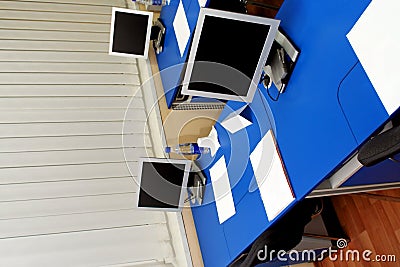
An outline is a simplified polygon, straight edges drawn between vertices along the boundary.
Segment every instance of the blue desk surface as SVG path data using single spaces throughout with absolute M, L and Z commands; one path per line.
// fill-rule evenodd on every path
M 274 132 L 296 199 L 288 209 L 306 196 L 336 168 L 381 124 L 388 119 L 388 115 L 360 64 L 346 36 L 349 31 L 368 5 L 370 0 L 347 1 L 343 0 L 328 1 L 286 0 L 277 15 L 283 29 L 299 48 L 301 53 L 285 93 L 274 103 L 268 96 L 264 88 L 260 87 L 248 109 L 247 116 L 254 122 L 251 126 L 234 134 L 228 132 L 217 122 L 216 127 L 221 147 L 214 157 L 204 156 L 199 161 L 208 176 L 210 167 L 223 155 L 225 156 L 237 214 L 219 225 L 211 184 L 207 185 L 204 205 L 192 209 L 205 266 L 226 266 L 275 221 L 268 221 L 258 189 L 252 192 L 253 171 L 249 159 L 249 155 L 264 134 L 271 128 Z M 219 123 L 233 110 L 236 110 L 244 104 L 230 101 L 221 115 Z M 361 109 L 368 107 L 368 120 L 363 119 Z
M 182 56 L 181 56 L 173 27 L 173 23 L 180 1 L 172 0 L 169 5 L 163 7 L 161 12 L 160 17 L 166 27 L 165 40 L 163 50 L 163 52 L 157 55 L 158 65 L 165 93 L 168 108 L 170 108 L 178 91 L 177 87 L 180 83 L 181 74 L 189 51 L 190 43 L 190 39 Z M 199 4 L 197 0 L 181 0 L 186 14 L 190 32 L 193 33 L 197 22 L 197 19 L 200 8 Z

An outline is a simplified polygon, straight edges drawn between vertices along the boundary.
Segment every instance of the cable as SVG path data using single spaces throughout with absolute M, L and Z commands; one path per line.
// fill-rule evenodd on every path
M 268 86 L 267 88 L 267 93 L 270 99 L 275 102 L 278 101 L 279 98 L 281 94 L 284 84 L 282 83 L 277 96 L 276 98 L 273 98 L 271 94 L 270 93 Z
M 281 86 L 278 91 L 279 91 L 277 97 L 275 98 L 274 99 L 270 93 L 268 85 L 267 86 L 264 82 L 266 79 L 272 79 L 266 73 L 262 73 L 262 75 L 260 79 L 259 84 L 263 84 L 263 85 L 266 89 L 268 95 L 271 100 L 275 102 L 278 101 L 279 98 L 282 92 L 282 90 L 285 85 L 283 82 L 281 85 Z M 269 80 L 268 84 L 271 82 Z
M 194 197 L 196 196 L 192 196 L 192 197 L 189 198 L 189 197 L 183 202 L 186 203 L 187 203 L 196 198 Z
M 190 202 L 192 199 L 195 199 L 195 196 L 192 191 L 188 188 L 187 190 L 188 194 L 188 196 L 184 201 L 184 203 Z
M 270 83 L 270 79 L 271 79 L 266 73 L 262 73 L 262 75 L 260 79 L 259 84 L 263 84 L 263 85 L 266 89 L 268 95 L 271 100 L 276 101 L 279 99 L 280 92 L 277 97 L 278 98 L 273 98 L 270 93 L 269 90 L 269 89 L 268 85 Z M 264 83 L 268 78 L 268 83 Z

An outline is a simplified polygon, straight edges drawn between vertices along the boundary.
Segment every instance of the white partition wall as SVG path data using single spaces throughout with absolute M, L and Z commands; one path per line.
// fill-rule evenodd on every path
M 123 148 L 130 154 L 128 159 L 133 165 L 139 156 L 154 155 L 150 131 L 147 126 L 145 105 L 140 88 L 141 80 L 136 60 L 108 55 L 111 6 L 125 7 L 125 0 L 36 0 L 8 1 L 0 0 L 0 266 L 179 266 L 169 225 L 171 221 L 165 213 L 134 210 L 134 203 L 137 186 L 126 165 Z M 123 121 L 126 108 L 131 100 L 133 110 L 125 128 L 126 142 L 122 142 Z

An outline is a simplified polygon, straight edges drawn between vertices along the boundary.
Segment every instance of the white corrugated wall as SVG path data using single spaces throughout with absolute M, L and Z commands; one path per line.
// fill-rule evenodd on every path
M 140 79 L 136 60 L 110 56 L 108 52 L 111 6 L 125 6 L 124 0 L 13 0 L 0 2 L 0 266 L 98 266 L 127 264 L 127 266 L 170 266 L 169 262 L 176 261 L 170 233 L 167 223 L 168 218 L 164 213 L 140 211 L 133 209 L 137 187 L 125 163 L 123 148 L 130 154 L 128 160 L 135 162 L 139 156 L 153 155 L 152 144 L 146 123 L 145 105 L 140 88 Z M 132 97 L 134 111 L 127 120 L 126 143 L 122 143 L 122 125 L 126 108 Z

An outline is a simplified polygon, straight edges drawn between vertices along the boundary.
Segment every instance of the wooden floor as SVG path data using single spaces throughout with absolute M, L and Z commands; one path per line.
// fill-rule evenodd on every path
M 362 258 L 360 262 L 342 261 L 332 261 L 328 258 L 319 263 L 314 264 L 318 267 L 365 266 L 400 267 L 400 188 L 394 190 L 370 192 L 369 194 L 357 194 L 333 197 L 332 200 L 340 222 L 344 230 L 351 240 L 346 249 L 342 250 L 343 259 L 347 250 L 359 250 L 361 256 L 363 250 L 372 250 L 371 262 L 362 261 Z M 390 255 L 396 255 L 396 262 L 372 262 L 376 255 Z M 340 252 L 336 255 L 340 256 Z

